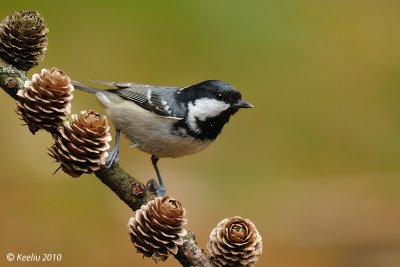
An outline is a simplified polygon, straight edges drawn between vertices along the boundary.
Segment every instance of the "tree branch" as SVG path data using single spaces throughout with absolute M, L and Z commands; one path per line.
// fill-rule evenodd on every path
M 155 197 L 155 193 L 151 191 L 142 183 L 131 176 L 130 176 L 118 163 L 108 169 L 103 168 L 95 172 L 95 175 L 108 187 L 127 205 L 134 211 L 135 211 Z
M 0 58 L 0 87 L 8 94 L 17 101 L 18 97 L 16 94 L 17 94 L 18 90 L 23 89 L 24 83 L 27 79 L 26 72 L 18 69 L 13 66 L 8 64 Z
M 199 247 L 196 242 L 194 233 L 190 232 L 185 236 L 183 245 L 179 247 L 177 255 L 175 257 L 182 265 L 186 267 L 195 266 L 214 267 L 214 264 L 207 253 Z

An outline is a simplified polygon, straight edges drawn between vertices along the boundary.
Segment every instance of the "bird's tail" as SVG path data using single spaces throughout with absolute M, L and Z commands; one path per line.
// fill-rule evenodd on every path
M 76 81 L 71 81 L 71 83 L 74 87 L 76 89 L 93 94 L 95 94 L 100 91 L 102 90 L 96 88 L 85 85 L 80 83 Z

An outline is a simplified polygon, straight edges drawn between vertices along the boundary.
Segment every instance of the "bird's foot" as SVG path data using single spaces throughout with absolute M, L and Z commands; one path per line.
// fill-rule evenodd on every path
M 105 164 L 105 168 L 108 169 L 113 166 L 119 162 L 118 153 L 119 155 L 119 147 L 120 135 L 121 131 L 118 129 L 116 129 L 115 141 L 115 145 L 111 152 L 110 152 L 107 160 Z
M 156 181 L 155 179 L 151 179 L 148 184 L 148 186 L 152 188 L 156 193 L 157 197 L 162 197 L 166 195 L 166 189 L 164 185 L 159 185 Z
M 113 166 L 119 162 L 118 154 L 118 150 L 113 149 L 110 153 L 108 158 L 105 164 L 105 168 L 108 169 Z

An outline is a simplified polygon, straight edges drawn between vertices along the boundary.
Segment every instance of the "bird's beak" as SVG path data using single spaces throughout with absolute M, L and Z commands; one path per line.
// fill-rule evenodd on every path
M 243 100 L 239 100 L 238 102 L 233 105 L 234 107 L 239 109 L 240 108 L 251 108 L 255 107 L 251 104 Z

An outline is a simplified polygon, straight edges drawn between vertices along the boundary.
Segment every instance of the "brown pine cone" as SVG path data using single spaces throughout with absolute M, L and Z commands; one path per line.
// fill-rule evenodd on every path
M 73 97 L 72 93 L 74 88 L 70 83 L 71 81 L 69 77 L 61 70 L 53 68 L 49 71 L 43 68 L 40 74 L 34 74 L 32 77 L 32 81 L 27 81 L 25 84 L 25 89 L 19 90 L 17 94 L 19 98 L 17 102 L 18 107 L 17 111 L 26 123 L 33 134 L 39 130 L 44 129 L 52 133 L 58 126 L 62 125 L 67 114 L 70 114 L 71 110 L 71 101 Z
M 160 260 L 165 261 L 168 257 L 169 253 L 176 255 L 178 251 L 178 245 L 183 245 L 183 238 L 187 233 L 184 227 L 188 221 L 184 217 L 186 212 L 179 201 L 176 200 L 167 196 L 162 197 L 158 197 L 150 201 L 135 212 L 135 216 L 130 218 L 128 225 L 130 237 L 131 241 L 140 253 L 143 253 L 144 256 L 153 258 L 156 262 Z
M 61 163 L 61 169 L 72 177 L 78 177 L 84 173 L 92 173 L 95 171 L 100 169 L 101 165 L 104 165 L 108 156 L 108 150 L 111 146 L 107 143 L 112 140 L 109 130 L 108 122 L 105 116 L 102 116 L 94 111 L 82 111 L 80 115 L 73 114 L 70 123 L 65 123 L 63 127 L 58 127 L 58 135 L 55 135 L 55 144 L 48 150 L 50 151 L 49 155 Z
M 3 60 L 19 69 L 26 71 L 37 65 L 43 60 L 45 52 L 46 52 L 48 43 L 47 37 L 48 29 L 42 16 L 37 11 L 24 11 L 14 12 L 3 20 L 0 25 L 0 56 Z
M 250 220 L 236 216 L 231 218 L 222 220 L 211 233 L 209 242 L 207 243 L 207 247 L 214 263 L 218 266 L 254 266 L 262 253 L 262 239 L 255 226 Z

